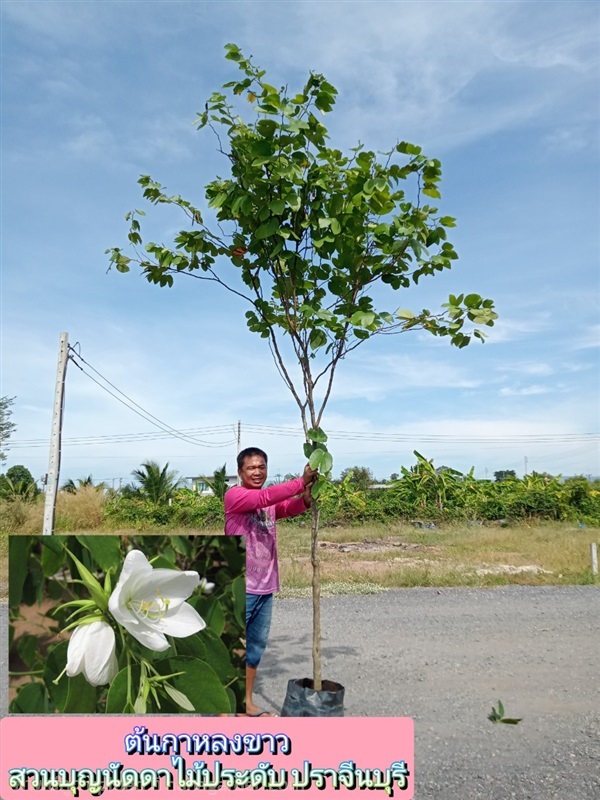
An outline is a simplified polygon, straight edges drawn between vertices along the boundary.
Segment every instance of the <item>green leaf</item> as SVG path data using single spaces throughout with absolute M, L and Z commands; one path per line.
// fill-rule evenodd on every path
M 53 683 L 64 670 L 67 660 L 68 641 L 63 641 L 56 645 L 50 648 L 46 657 L 43 675 L 43 679 L 50 697 L 51 701 L 61 714 L 66 703 L 68 691 L 68 681 L 66 677 L 60 679 L 57 684 Z
M 194 706 L 185 694 L 171 686 L 171 685 L 165 682 L 163 685 L 163 689 L 176 704 L 186 711 L 194 712 L 195 710 Z
M 28 573 L 29 554 L 36 537 L 15 535 L 9 537 L 9 603 L 11 607 L 17 607 L 22 601 L 23 589 Z
M 41 536 L 42 549 L 41 560 L 43 573 L 47 577 L 54 575 L 65 562 L 65 553 L 63 547 L 63 543 L 66 537 L 58 536 Z
M 261 240 L 273 235 L 279 228 L 280 223 L 274 216 L 259 226 L 254 235 L 256 239 Z
M 209 714 L 230 713 L 230 703 L 229 698 L 216 673 L 208 664 L 195 658 L 185 657 L 172 657 L 160 661 L 154 662 L 154 666 L 160 674 L 167 675 L 178 673 L 183 673 L 169 680 L 172 687 L 187 697 L 196 713 Z
M 67 678 L 68 686 L 67 697 L 63 712 L 64 714 L 77 713 L 83 714 L 96 712 L 96 688 L 87 682 L 87 680 L 80 674 L 76 676 Z
M 311 332 L 309 342 L 310 340 L 310 345 L 313 350 L 319 349 L 327 344 L 327 337 L 324 331 L 320 329 L 316 329 Z
M 203 660 L 212 668 L 224 684 L 236 677 L 236 671 L 231 662 L 231 653 L 217 634 L 216 634 L 209 627 L 198 634 L 201 636 L 206 649 L 206 655 Z
M 45 714 L 49 712 L 49 706 L 48 697 L 44 685 L 39 682 L 32 682 L 24 685 L 18 692 L 17 696 L 10 705 L 9 709 L 10 713 L 41 714 Z
M 223 632 L 225 625 L 225 615 L 222 609 L 220 601 L 214 597 L 196 596 L 189 600 L 190 605 L 197 611 L 207 624 L 219 637 Z
M 30 634 L 26 634 L 20 636 L 17 640 L 17 651 L 21 659 L 28 668 L 31 669 L 35 663 L 37 657 L 39 653 L 38 637 Z
M 106 713 L 113 714 L 118 714 L 133 710 L 128 703 L 127 694 L 129 669 L 126 667 L 119 672 L 110 685 L 108 692 L 106 704 Z M 132 702 L 137 697 L 140 678 L 140 666 L 136 664 L 131 667 L 131 682 Z
M 69 551 L 67 551 L 77 567 L 81 579 L 99 608 L 105 611 L 108 609 L 108 599 L 105 594 L 102 587 L 98 581 L 84 565 Z
M 330 453 L 325 450 L 317 449 L 311 455 L 309 462 L 311 469 L 318 469 L 321 473 L 326 473 L 331 470 L 333 463 L 333 459 Z
M 328 438 L 325 432 L 319 427 L 315 430 L 314 428 L 308 429 L 307 436 L 311 441 L 323 443 L 327 441 Z M 309 452 L 308 456 L 311 454 Z
M 415 313 L 408 309 L 398 309 L 396 312 L 396 316 L 401 319 L 411 320 L 415 318 Z
M 106 572 L 112 568 L 116 571 L 123 561 L 121 550 L 120 540 L 119 536 L 101 535 L 97 536 L 81 535 L 76 537 L 81 544 L 88 549 L 94 559 L 102 570 Z
M 234 603 L 234 615 L 239 625 L 243 628 L 245 627 L 246 595 L 246 584 L 245 577 L 239 574 L 233 581 L 231 586 Z

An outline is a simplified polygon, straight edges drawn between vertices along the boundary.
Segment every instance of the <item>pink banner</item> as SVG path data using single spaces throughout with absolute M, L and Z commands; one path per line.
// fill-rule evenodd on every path
M 0 796 L 5 800 L 47 797 L 68 800 L 101 796 L 109 800 L 125 797 L 161 800 L 189 797 L 189 791 L 250 793 L 277 792 L 278 797 L 289 797 L 300 790 L 301 796 L 338 797 L 348 793 L 368 792 L 370 796 L 413 798 L 414 789 L 414 726 L 411 718 L 254 718 L 158 717 L 122 717 L 6 717 L 0 723 L 2 737 Z

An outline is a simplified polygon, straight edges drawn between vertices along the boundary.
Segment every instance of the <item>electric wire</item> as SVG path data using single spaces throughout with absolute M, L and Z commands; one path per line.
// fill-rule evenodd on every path
M 235 443 L 235 438 L 226 442 L 212 443 L 195 439 L 191 437 L 183 435 L 177 430 L 160 420 L 126 395 L 92 366 L 86 361 L 69 346 L 69 358 L 81 372 L 101 388 L 123 405 L 128 408 L 146 421 L 168 434 L 188 443 L 203 447 L 219 447 Z M 129 401 L 133 406 L 128 403 L 101 383 L 84 369 L 77 361 L 78 358 L 89 367 L 107 383 Z

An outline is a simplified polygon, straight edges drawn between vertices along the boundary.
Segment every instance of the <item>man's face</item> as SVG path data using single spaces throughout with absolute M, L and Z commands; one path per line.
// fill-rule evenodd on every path
M 265 482 L 267 477 L 267 466 L 262 456 L 255 455 L 245 457 L 241 468 L 238 473 L 242 481 L 243 487 L 251 489 L 261 489 Z

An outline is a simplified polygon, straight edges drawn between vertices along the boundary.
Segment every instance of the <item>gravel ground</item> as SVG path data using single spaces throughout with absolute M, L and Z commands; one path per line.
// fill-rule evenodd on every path
M 600 587 L 587 586 L 559 587 L 510 587 L 490 589 L 406 589 L 369 596 L 341 596 L 322 599 L 324 678 L 342 683 L 346 688 L 345 710 L 346 716 L 411 716 L 416 722 L 415 799 L 464 800 L 600 800 Z M 288 679 L 311 675 L 311 605 L 309 600 L 275 600 L 271 640 L 258 672 L 256 700 L 265 707 L 279 712 Z M 518 726 L 492 724 L 486 717 L 499 698 L 504 703 L 506 715 L 524 718 Z

